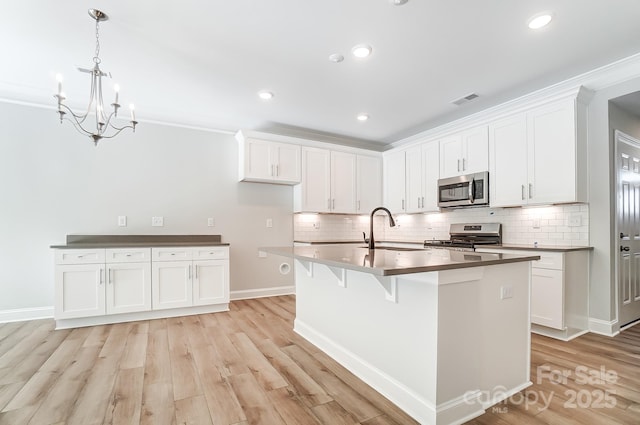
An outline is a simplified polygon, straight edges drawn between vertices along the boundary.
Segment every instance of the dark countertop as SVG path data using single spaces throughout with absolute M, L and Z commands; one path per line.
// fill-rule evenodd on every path
M 66 244 L 56 245 L 52 245 L 51 248 L 58 249 L 88 249 L 111 248 L 146 247 L 169 247 L 173 246 L 177 247 L 188 246 L 229 246 L 229 243 L 223 243 L 221 240 L 221 235 L 67 235 L 67 239 Z
M 532 245 L 516 244 L 504 244 L 500 245 L 486 245 L 479 248 L 482 249 L 492 249 L 515 250 L 540 251 L 557 252 L 566 252 L 588 250 L 593 250 L 593 247 L 587 246 L 561 246 L 539 245 L 537 248 Z M 294 243 L 303 243 L 312 245 L 331 244 L 355 244 L 359 243 L 364 245 L 364 241 L 358 240 L 345 241 L 317 240 L 312 241 L 306 240 L 295 240 Z M 418 245 L 422 248 L 424 241 L 397 241 L 385 240 L 383 241 L 376 241 L 376 243 L 391 243 L 414 244 Z
M 321 246 L 275 247 L 260 248 L 260 250 L 273 254 L 324 264 L 330 266 L 349 269 L 384 276 L 407 274 L 502 264 L 516 262 L 539 260 L 540 256 L 488 253 L 468 252 L 434 249 L 382 249 L 378 248 L 371 252 L 366 248 L 349 246 L 344 244 Z

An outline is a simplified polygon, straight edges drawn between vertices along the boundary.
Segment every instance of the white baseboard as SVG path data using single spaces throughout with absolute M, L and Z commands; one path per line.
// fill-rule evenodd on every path
M 611 337 L 615 336 L 619 333 L 619 329 L 616 328 L 618 324 L 617 320 L 610 321 L 600 320 L 602 319 L 589 318 L 589 331 L 598 334 Z
M 260 289 L 230 291 L 230 300 L 239 300 L 259 298 L 276 296 L 289 295 L 295 294 L 295 286 L 284 286 L 280 287 L 275 287 Z
M 35 320 L 49 318 L 53 318 L 54 314 L 54 306 L 47 306 L 45 307 L 5 310 L 0 311 L 0 323 L 4 323 L 22 321 Z

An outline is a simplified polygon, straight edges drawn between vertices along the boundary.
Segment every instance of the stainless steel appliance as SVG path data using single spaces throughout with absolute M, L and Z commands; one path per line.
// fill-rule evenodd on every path
M 474 251 L 477 246 L 498 245 L 502 243 L 501 223 L 481 223 L 473 224 L 458 223 L 450 225 L 450 240 L 424 240 L 424 248 L 434 248 L 449 249 L 463 251 Z
M 489 203 L 489 172 L 482 172 L 473 174 L 441 179 L 438 180 L 438 205 L 440 208 L 480 206 L 487 206 Z

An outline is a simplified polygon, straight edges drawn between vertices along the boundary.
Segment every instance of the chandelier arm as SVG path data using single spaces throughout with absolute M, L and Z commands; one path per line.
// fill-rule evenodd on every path
M 89 113 L 82 114 L 82 115 L 74 113 L 68 106 L 63 103 L 60 103 L 60 107 L 65 109 L 68 113 L 72 115 L 77 122 L 82 123 L 86 118 L 88 114 Z
M 101 135 L 103 139 L 108 139 L 112 138 L 116 136 L 122 131 L 129 128 L 133 129 L 135 132 L 135 128 L 133 125 L 129 125 L 122 127 L 116 127 L 112 125 L 111 128 L 118 130 L 113 134 L 108 136 Z
M 76 130 L 82 134 L 88 136 L 92 136 L 93 134 L 82 127 L 76 120 L 72 120 L 68 118 L 65 117 L 64 119 L 72 123 Z

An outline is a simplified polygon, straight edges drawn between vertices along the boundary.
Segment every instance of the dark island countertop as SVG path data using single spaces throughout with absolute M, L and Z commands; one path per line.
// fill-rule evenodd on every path
M 379 247 L 372 251 L 363 247 L 356 247 L 345 244 L 335 245 L 284 247 L 267 247 L 259 249 L 268 253 L 319 263 L 330 266 L 365 272 L 381 276 L 386 276 L 446 270 L 493 265 L 517 262 L 537 260 L 541 257 L 534 255 L 527 255 L 469 252 L 434 249 Z
M 560 245 L 556 246 L 550 245 L 538 245 L 538 246 L 522 244 L 510 244 L 495 245 L 484 245 L 478 248 L 481 249 L 489 249 L 534 251 L 563 252 L 579 251 L 588 250 L 593 250 L 593 247 L 589 246 L 564 246 Z M 294 243 L 313 245 L 346 244 L 364 244 L 363 240 L 294 240 Z M 384 240 L 379 242 L 382 243 L 414 244 L 419 247 L 423 246 L 424 241 L 412 241 L 390 240 Z
M 51 248 L 58 249 L 89 249 L 112 248 L 147 247 L 156 247 L 207 246 L 229 246 L 229 243 L 223 243 L 220 235 L 67 235 L 67 239 L 66 244 L 52 245 Z

